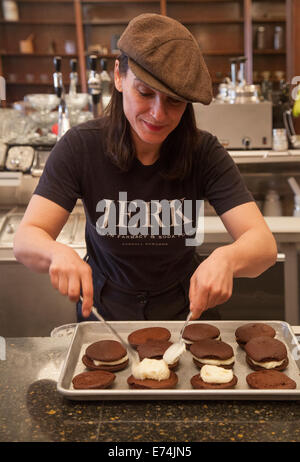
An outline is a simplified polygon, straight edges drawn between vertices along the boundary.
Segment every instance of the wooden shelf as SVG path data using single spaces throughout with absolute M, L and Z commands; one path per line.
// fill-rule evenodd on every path
M 118 0 L 81 0 L 81 3 L 84 4 L 95 4 L 100 3 L 98 4 L 113 3 L 135 3 L 139 4 L 146 3 L 160 3 L 160 0 Z
M 243 19 L 217 19 L 219 18 L 213 19 L 195 19 L 193 18 L 181 20 L 180 18 L 175 18 L 184 24 L 202 24 L 200 25 L 209 24 L 243 24 Z M 93 26 L 112 25 L 116 24 L 121 25 L 127 25 L 130 19 L 104 19 L 100 20 L 88 21 L 83 21 L 84 26 Z
M 4 52 L 4 53 L 0 51 L 0 56 L 5 57 L 19 57 L 38 58 L 44 57 L 49 58 L 54 58 L 55 56 L 59 56 L 63 58 L 74 58 L 78 57 L 78 54 L 73 54 L 59 53 L 59 52 L 54 54 L 46 53 L 33 53 L 9 52 Z
M 0 19 L 0 24 L 11 25 L 38 25 L 36 26 L 51 25 L 58 26 L 63 25 L 74 26 L 76 25 L 75 20 L 73 21 L 58 21 L 54 20 L 40 21 L 27 20 L 11 21 L 7 21 L 3 19 Z
M 278 50 L 270 49 L 266 49 L 262 50 L 254 49 L 253 52 L 254 55 L 279 55 L 286 54 L 286 51 L 284 49 Z
M 211 51 L 204 51 L 203 54 L 205 56 L 243 56 L 244 51 L 242 50 L 213 50 Z
M 23 80 L 25 81 L 15 81 L 17 82 L 6 81 L 6 85 L 14 85 L 31 86 L 54 86 L 53 82 L 48 82 L 36 81 L 30 82 Z M 64 82 L 64 86 L 68 86 L 69 84 L 69 82 Z
M 221 3 L 243 3 L 243 0 L 168 0 L 168 3 L 172 4 L 181 3 Z M 96 1 L 98 0 L 94 0 Z
M 113 34 L 120 35 L 131 19 L 139 14 L 154 11 L 169 15 L 189 28 L 201 45 L 204 56 L 207 61 L 214 85 L 221 83 L 230 72 L 229 57 L 246 56 L 249 70 L 246 78 L 252 82 L 252 67 L 260 67 L 265 63 L 267 69 L 281 68 L 285 71 L 287 80 L 291 77 L 288 69 L 291 58 L 290 17 L 288 11 L 291 5 L 286 4 L 286 0 L 274 0 L 274 8 L 268 5 L 269 0 L 53 0 L 18 0 L 20 21 L 5 21 L 2 16 L 0 20 L 0 45 L 0 74 L 4 76 L 10 89 L 9 99 L 19 98 L 22 94 L 30 91 L 30 87 L 41 86 L 47 91 L 52 85 L 52 72 L 51 59 L 57 55 L 63 57 L 62 72 L 67 79 L 68 67 L 68 59 L 77 58 L 81 89 L 86 89 L 87 58 L 92 52 L 85 51 L 93 44 L 98 44 L 110 51 L 111 38 Z M 281 50 L 267 49 L 261 50 L 253 49 L 253 37 L 255 29 L 261 24 L 266 25 L 266 45 L 271 48 L 274 25 L 282 25 L 286 34 L 286 48 Z M 19 41 L 29 35 L 28 29 L 36 35 L 36 48 L 42 51 L 26 54 L 19 52 Z M 42 52 L 51 49 L 51 43 L 56 42 L 56 49 L 60 48 L 65 51 L 63 44 L 67 40 L 72 40 L 76 45 L 76 54 Z M 117 53 L 104 54 L 95 52 L 98 57 L 107 59 L 110 73 L 112 69 L 113 60 L 117 58 Z M 37 80 L 32 82 L 26 81 L 24 76 L 32 72 Z M 15 75 L 23 79 L 15 82 L 8 81 L 8 75 Z M 39 81 L 41 74 L 49 75 L 49 81 Z
M 269 18 L 260 17 L 262 18 L 252 18 L 252 22 L 255 23 L 285 23 L 286 21 L 287 20 L 283 17 L 279 17 Z
M 30 3 L 72 3 L 75 1 L 73 0 L 17 0 L 17 3 L 21 4 Z

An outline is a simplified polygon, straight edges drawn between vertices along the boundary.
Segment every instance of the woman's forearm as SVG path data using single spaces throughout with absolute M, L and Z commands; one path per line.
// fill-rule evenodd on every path
M 14 243 L 14 254 L 17 260 L 30 269 L 36 272 L 47 273 L 49 270 L 54 250 L 58 250 L 58 247 L 62 245 L 54 240 L 49 234 L 40 228 L 33 226 L 21 226 L 18 230 L 15 236 Z
M 234 243 L 217 248 L 214 252 L 216 252 L 227 260 L 231 265 L 234 277 L 244 277 L 255 278 L 261 274 L 270 267 L 276 263 L 277 253 L 277 247 L 276 242 L 272 234 L 267 230 L 261 230 L 251 229 L 238 238 Z

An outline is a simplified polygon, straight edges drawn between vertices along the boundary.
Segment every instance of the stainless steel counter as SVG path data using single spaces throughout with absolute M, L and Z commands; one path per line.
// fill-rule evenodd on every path
M 285 307 L 285 320 L 291 324 L 297 325 L 300 324 L 299 305 L 299 285 L 298 266 L 297 253 L 300 242 L 300 217 L 264 217 L 275 238 L 280 250 L 283 255 L 278 257 L 284 261 Z M 231 238 L 227 232 L 220 218 L 216 217 L 206 217 L 204 222 L 205 242 L 212 247 L 222 244 L 232 242 Z

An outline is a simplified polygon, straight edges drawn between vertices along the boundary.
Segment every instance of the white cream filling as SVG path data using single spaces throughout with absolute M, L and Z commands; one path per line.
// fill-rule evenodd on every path
M 135 378 L 140 380 L 149 379 L 157 380 L 159 381 L 168 379 L 170 375 L 170 370 L 166 362 L 162 359 L 160 360 L 145 358 L 141 362 L 132 365 L 132 373 Z
M 183 338 L 183 340 L 186 344 L 190 345 L 196 342 L 194 341 L 187 340 Z M 221 335 L 217 336 L 219 337 L 212 339 L 215 340 L 221 340 Z
M 281 361 L 276 361 L 264 362 L 260 362 L 254 361 L 254 360 L 250 358 L 251 362 L 255 365 L 257 365 L 266 369 L 272 369 L 283 364 L 285 360 L 285 359 Z
M 234 361 L 235 360 L 234 356 L 226 360 L 207 359 L 201 358 L 197 358 L 196 356 L 192 355 L 194 359 L 203 364 L 219 366 L 226 365 L 231 365 Z
M 115 361 L 107 362 L 109 361 L 104 361 L 92 360 L 93 364 L 96 366 L 107 365 L 112 366 L 121 364 L 127 360 L 128 358 L 128 356 L 126 354 L 124 357 L 119 360 Z
M 233 373 L 232 369 L 225 369 L 221 367 L 210 365 L 206 365 L 202 367 L 200 372 L 200 376 L 203 381 L 207 383 L 212 383 L 221 384 L 230 382 L 233 378 Z

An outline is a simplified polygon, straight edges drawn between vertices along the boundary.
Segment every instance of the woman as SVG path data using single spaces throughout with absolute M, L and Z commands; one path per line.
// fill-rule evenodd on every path
M 233 277 L 256 277 L 276 262 L 277 251 L 274 239 L 230 156 L 213 136 L 196 128 L 192 102 L 210 103 L 212 97 L 210 77 L 197 42 L 186 28 L 173 19 L 154 14 L 144 14 L 131 21 L 119 41 L 120 57 L 116 60 L 114 73 L 115 87 L 106 116 L 72 128 L 54 147 L 41 178 L 16 234 L 14 248 L 16 258 L 34 271 L 49 272 L 53 287 L 77 303 L 78 320 L 91 319 L 90 313 L 93 303 L 106 319 L 184 319 L 191 309 L 192 319 L 213 317 L 213 308 L 231 298 Z M 199 200 L 205 198 L 210 201 L 234 240 L 232 244 L 217 248 L 202 262 L 196 261 L 195 246 L 187 244 L 190 227 L 195 232 Z M 78 198 L 82 199 L 87 219 L 86 232 L 87 257 L 83 262 L 74 250 L 55 240 L 68 218 Z

